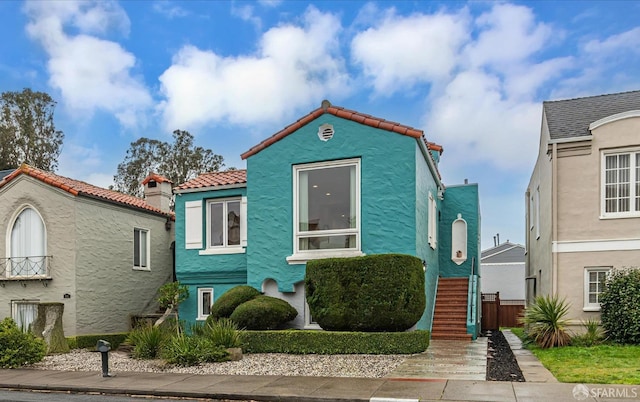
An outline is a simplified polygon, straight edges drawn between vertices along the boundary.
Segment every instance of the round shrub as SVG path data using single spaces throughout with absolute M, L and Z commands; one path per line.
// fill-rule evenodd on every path
M 236 323 L 238 327 L 250 330 L 265 330 L 276 329 L 285 323 L 294 319 L 298 314 L 295 308 L 285 301 L 281 299 L 263 295 L 257 297 L 238 306 L 231 315 L 230 319 Z
M 599 300 L 601 308 L 601 321 L 609 339 L 619 343 L 640 344 L 640 269 L 636 268 L 629 268 L 631 269 L 614 270 L 606 280 L 604 289 L 600 296 Z
M 23 332 L 11 318 L 5 318 L 0 324 L 0 368 L 16 368 L 24 365 L 38 362 L 42 360 L 46 353 L 47 346 L 45 341 L 28 332 Z
M 337 331 L 404 331 L 416 324 L 423 314 L 426 304 L 424 271 L 422 261 L 415 256 L 396 254 L 382 254 L 350 258 L 337 258 L 309 261 L 307 265 L 305 282 L 306 298 L 313 318 L 323 329 Z
M 242 286 L 237 286 L 229 290 L 217 299 L 212 305 L 210 315 L 216 320 L 222 318 L 228 318 L 239 305 L 253 299 L 261 294 L 259 291 L 252 287 L 247 285 L 240 285 Z

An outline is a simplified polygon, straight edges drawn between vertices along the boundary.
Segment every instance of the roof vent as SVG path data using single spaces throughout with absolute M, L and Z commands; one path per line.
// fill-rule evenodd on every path
M 334 133 L 334 129 L 332 125 L 328 124 L 324 124 L 320 125 L 318 131 L 318 136 L 321 141 L 325 141 L 325 142 L 329 140 L 333 137 Z
M 331 105 L 331 103 L 327 100 L 326 99 L 321 102 L 321 108 L 322 108 L 325 113 L 327 110 Z

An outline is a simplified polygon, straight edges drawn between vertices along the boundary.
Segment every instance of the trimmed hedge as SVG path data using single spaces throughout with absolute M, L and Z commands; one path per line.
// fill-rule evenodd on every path
M 244 343 L 243 351 L 247 353 L 279 353 L 302 354 L 408 354 L 421 353 L 429 347 L 429 332 L 421 330 L 406 332 L 337 332 L 310 330 L 284 330 L 282 331 L 243 331 L 242 335 Z
M 298 314 L 296 309 L 292 307 L 289 303 L 281 299 L 264 295 L 260 295 L 251 300 L 241 304 L 234 310 L 230 317 L 231 320 L 236 323 L 239 328 L 253 330 L 264 330 L 275 329 L 279 327 L 283 324 L 294 319 Z
M 640 344 L 640 268 L 627 268 L 619 270 L 613 270 L 606 281 L 604 289 L 599 298 L 601 309 L 601 322 L 608 336 L 608 338 L 618 343 Z
M 17 325 L 13 319 L 7 317 L 0 322 L 0 368 L 4 369 L 11 368 L 16 368 L 24 365 L 38 362 L 42 360 L 46 354 L 47 345 L 43 339 L 36 337 L 32 332 L 23 332 Z
M 240 305 L 262 294 L 259 291 L 252 287 L 247 285 L 240 285 L 242 286 L 237 286 L 227 291 L 214 302 L 211 308 L 210 316 L 214 319 L 226 318 L 230 317 L 236 308 Z
M 74 337 L 66 337 L 70 349 L 83 349 L 96 350 L 97 341 L 102 339 L 108 341 L 111 345 L 111 350 L 117 349 L 121 343 L 125 341 L 129 334 L 127 333 L 116 333 L 112 334 L 92 335 L 82 335 Z
M 350 258 L 334 258 L 308 261 L 306 268 L 305 286 L 307 302 L 314 320 L 325 330 L 338 331 L 364 331 L 368 332 L 389 331 L 404 331 L 416 324 L 423 314 L 426 304 L 424 271 L 422 261 L 414 256 L 399 254 L 381 254 Z

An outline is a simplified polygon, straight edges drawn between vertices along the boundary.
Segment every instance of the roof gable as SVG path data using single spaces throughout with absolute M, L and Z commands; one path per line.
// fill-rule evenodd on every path
M 586 136 L 590 135 L 589 126 L 592 123 L 609 116 L 633 110 L 640 110 L 640 90 L 620 93 L 554 101 L 547 101 L 543 102 L 543 107 L 549 130 L 551 140 L 555 140 L 569 138 Z
M 331 105 L 328 101 L 323 101 L 321 107 L 313 111 L 284 128 L 270 137 L 264 140 L 241 155 L 241 159 L 246 159 L 251 156 L 256 154 L 315 120 L 326 113 L 344 119 L 349 120 L 372 127 L 423 140 L 428 149 L 442 152 L 442 147 L 434 143 L 427 142 L 422 131 L 405 125 L 340 107 Z
M 201 174 L 195 178 L 181 184 L 175 188 L 176 192 L 181 192 L 187 190 L 203 190 L 209 188 L 222 187 L 246 184 L 246 172 L 245 168 L 240 170 L 230 170 L 222 172 L 210 172 Z
M 481 263 L 486 264 L 525 263 L 525 249 L 522 245 L 506 242 L 492 248 L 482 251 L 481 256 Z
M 25 175 L 33 178 L 53 187 L 58 188 L 75 196 L 82 196 L 95 199 L 109 203 L 119 205 L 173 218 L 173 213 L 163 211 L 150 205 L 143 199 L 133 196 L 115 191 L 102 188 L 80 181 L 35 168 L 26 164 L 22 164 L 19 168 L 15 170 L 0 181 L 0 189 L 21 175 Z

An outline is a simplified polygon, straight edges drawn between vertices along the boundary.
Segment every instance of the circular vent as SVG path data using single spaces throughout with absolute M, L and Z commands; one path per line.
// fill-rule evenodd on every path
M 323 141 L 327 141 L 331 139 L 333 137 L 334 133 L 334 129 L 332 125 L 328 124 L 323 124 L 319 127 L 318 131 L 318 135 L 319 139 Z

